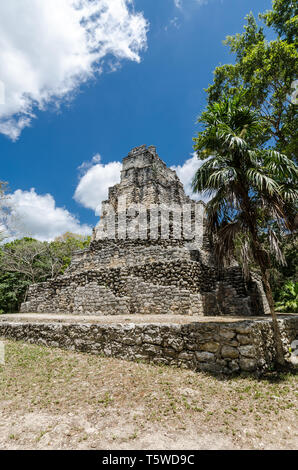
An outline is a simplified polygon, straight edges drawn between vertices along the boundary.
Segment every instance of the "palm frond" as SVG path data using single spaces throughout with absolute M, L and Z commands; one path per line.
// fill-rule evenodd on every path
M 229 203 L 225 188 L 221 188 L 212 198 L 206 205 L 207 225 L 207 230 L 212 237 L 215 231 L 219 228 L 220 223 L 224 220 L 227 220 L 227 214 Z
M 284 266 L 286 265 L 286 261 L 284 256 L 280 248 L 278 239 L 275 232 L 269 228 L 268 233 L 268 237 L 270 249 L 271 252 L 275 257 L 278 263 Z
M 252 168 L 248 168 L 246 172 L 247 181 L 257 190 L 261 192 L 266 191 L 269 195 L 273 195 L 275 193 L 280 194 L 280 187 L 278 183 L 274 179 L 269 176 L 261 169 Z
M 237 221 L 221 226 L 218 230 L 216 234 L 215 253 L 218 264 L 225 263 L 229 263 L 233 257 L 235 250 L 235 240 L 238 235 L 243 231 L 243 225 L 241 221 L 237 219 Z
M 223 186 L 230 184 L 232 180 L 236 177 L 236 171 L 234 168 L 230 167 L 226 167 L 212 172 L 212 173 L 209 177 L 206 183 L 206 186 L 210 189 L 218 190 L 219 189 Z
M 297 189 L 293 187 L 289 187 L 289 186 L 284 184 L 280 186 L 280 191 L 283 196 L 284 200 L 288 202 L 296 202 L 297 204 L 298 198 L 298 189 Z

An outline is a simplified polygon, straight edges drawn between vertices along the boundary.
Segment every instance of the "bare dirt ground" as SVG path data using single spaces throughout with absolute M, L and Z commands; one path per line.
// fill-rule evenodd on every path
M 10 341 L 5 339 L 6 363 L 0 367 L 0 449 L 205 449 L 298 449 L 297 416 L 297 375 L 269 375 L 261 380 L 252 377 L 216 378 L 204 373 L 197 373 L 187 370 L 136 363 Z

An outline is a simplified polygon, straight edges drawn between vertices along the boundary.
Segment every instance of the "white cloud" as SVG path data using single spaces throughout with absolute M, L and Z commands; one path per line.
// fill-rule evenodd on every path
M 173 27 L 177 29 L 180 29 L 180 25 L 178 17 L 176 17 L 172 18 L 169 22 L 169 25 L 166 25 L 164 29 L 166 30 L 164 31 L 168 31 L 169 27 Z
M 91 233 L 91 227 L 85 224 L 81 225 L 78 219 L 65 208 L 57 207 L 54 198 L 51 194 L 40 195 L 36 193 L 35 188 L 28 191 L 17 190 L 11 194 L 5 203 L 6 207 L 9 206 L 10 210 L 4 218 L 2 225 L 6 226 L 8 234 L 19 238 L 25 236 L 29 236 L 44 241 L 49 241 L 62 234 L 69 231 L 78 234 L 87 235 Z
M 181 7 L 182 9 L 182 0 L 174 0 L 174 3 L 176 7 L 180 9 Z
M 85 162 L 78 168 L 83 172 L 73 198 L 85 207 L 94 210 L 97 215 L 100 215 L 101 203 L 104 200 L 108 199 L 108 188 L 120 182 L 120 172 L 122 168 L 122 164 L 119 162 L 112 162 L 105 164 L 100 163 L 100 155 L 98 154 L 93 157 L 92 162 Z
M 183 7 L 184 0 L 174 0 L 174 3 L 177 8 L 182 9 Z M 197 3 L 199 5 L 204 5 L 208 3 L 210 1 L 208 0 L 194 0 L 194 3 Z M 190 0 L 186 0 L 188 1 Z
M 79 85 L 102 71 L 105 57 L 110 71 L 118 67 L 122 59 L 140 62 L 140 51 L 146 48 L 146 35 L 148 24 L 142 14 L 134 11 L 133 0 L 10 0 L 0 2 L 0 64 L 0 81 L 5 85 L 5 104 L 0 104 L 0 132 L 15 140 L 19 137 L 22 129 L 30 125 L 36 109 L 45 109 L 50 102 L 58 106 L 62 99 L 66 99 L 77 89 Z
M 186 194 L 195 200 L 202 200 L 206 203 L 209 199 L 204 194 L 194 193 L 192 190 L 191 184 L 196 172 L 202 165 L 204 161 L 198 159 L 195 153 L 193 156 L 185 161 L 183 165 L 171 166 L 171 169 L 175 170 L 178 176 L 184 187 Z

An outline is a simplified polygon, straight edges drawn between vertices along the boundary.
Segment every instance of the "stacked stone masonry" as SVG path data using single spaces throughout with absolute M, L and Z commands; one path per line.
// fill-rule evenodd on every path
M 218 269 L 214 262 L 211 243 L 205 231 L 204 203 L 192 201 L 185 193 L 182 184 L 174 171 L 166 167 L 165 163 L 159 158 L 154 147 L 143 146 L 132 150 L 123 161 L 120 183 L 109 189 L 109 199 L 103 203 L 100 224 L 94 230 L 90 248 L 76 253 L 73 258 L 70 266 L 63 276 L 30 287 L 26 300 L 21 307 L 21 312 L 34 312 L 111 315 L 124 314 L 161 314 L 249 316 L 267 313 L 261 284 L 255 280 L 245 281 L 240 268 L 235 264 L 229 267 Z M 129 205 L 145 208 L 145 229 L 142 233 L 145 237 L 128 238 L 129 224 L 133 223 L 133 233 L 141 234 L 140 212 L 132 212 L 120 204 L 124 197 Z M 180 229 L 180 220 L 175 212 L 186 204 L 190 206 L 190 231 Z M 176 208 L 169 216 L 169 236 L 165 238 L 160 223 L 163 204 Z M 158 228 L 157 238 L 150 237 L 152 233 L 151 219 L 147 212 L 153 204 L 158 207 Z M 115 232 L 113 238 L 101 236 L 107 233 L 106 226 L 112 216 L 115 221 Z M 128 224 L 124 234 L 122 224 L 123 214 Z

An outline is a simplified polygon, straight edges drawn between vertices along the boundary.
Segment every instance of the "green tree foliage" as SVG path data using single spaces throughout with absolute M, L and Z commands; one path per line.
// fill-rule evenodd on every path
M 298 313 L 298 282 L 287 281 L 278 293 L 279 300 L 276 304 L 277 311 L 283 312 Z
M 65 272 L 71 261 L 72 256 L 75 251 L 86 248 L 90 242 L 90 237 L 84 237 L 74 234 L 68 233 L 49 243 L 36 240 L 28 237 L 5 244 L 0 247 L 0 312 L 9 312 L 18 311 L 26 293 L 28 286 L 33 283 L 45 281 L 49 279 L 54 279 L 59 275 Z
M 41 242 L 31 238 L 25 237 L 25 238 L 4 244 L 1 248 L 0 255 L 0 269 L 5 272 L 16 273 L 23 275 L 25 279 L 27 279 L 33 283 L 45 280 L 49 275 L 49 261 L 47 255 L 47 242 Z
M 23 274 L 4 272 L 0 271 L 0 314 L 5 313 L 13 313 L 19 311 L 20 306 L 25 296 L 27 289 L 31 282 L 22 275 Z
M 47 249 L 47 254 L 48 258 L 51 268 L 51 278 L 55 278 L 59 274 L 63 274 L 70 264 L 73 253 L 78 250 L 82 250 L 88 247 L 90 243 L 90 237 L 86 237 L 76 234 L 70 232 L 66 232 L 65 234 L 61 236 L 56 238 L 54 242 L 49 243 Z
M 259 110 L 263 118 L 264 126 L 263 142 L 267 142 L 277 150 L 283 152 L 293 159 L 297 158 L 298 150 L 298 139 L 297 130 L 298 126 L 297 107 L 293 102 L 292 96 L 294 91 L 293 84 L 298 77 L 297 26 L 298 1 L 280 0 L 274 0 L 273 9 L 260 16 L 267 26 L 271 27 L 279 36 L 273 41 L 266 40 L 264 29 L 258 25 L 252 13 L 246 16 L 246 23 L 243 33 L 232 36 L 227 36 L 224 44 L 228 46 L 235 57 L 235 63 L 222 65 L 216 68 L 214 72 L 214 80 L 207 90 L 209 103 L 217 102 L 225 96 L 234 96 L 241 88 L 246 92 L 242 94 L 243 103 Z
M 298 4 L 297 0 L 273 0 L 272 9 L 259 16 L 264 19 L 267 26 L 269 27 L 273 27 L 275 31 L 281 38 L 285 39 L 288 43 L 294 43 L 297 47 L 298 15 Z
M 281 243 L 281 250 L 285 259 L 286 263 L 281 266 L 276 263 L 273 258 L 272 263 L 272 267 L 270 270 L 270 282 L 272 287 L 274 299 L 275 301 L 276 309 L 279 310 L 279 302 L 283 300 L 281 296 L 282 294 L 283 286 L 290 281 L 294 283 L 294 284 L 298 282 L 298 240 L 296 234 L 292 235 L 288 234 L 282 238 Z
M 221 102 L 209 104 L 199 120 L 204 129 L 195 139 L 195 149 L 201 161 L 209 157 L 197 171 L 193 181 L 193 189 L 197 192 L 205 192 L 212 197 L 206 208 L 209 233 L 214 240 L 215 250 L 219 263 L 230 261 L 235 254 L 237 240 L 241 237 L 241 255 L 244 272 L 248 272 L 249 260 L 252 259 L 260 268 L 265 291 L 273 319 L 276 336 L 278 360 L 283 363 L 282 349 L 269 279 L 270 256 L 264 244 L 264 238 L 278 261 L 284 263 L 284 258 L 280 249 L 279 238 L 280 232 L 292 229 L 293 220 L 288 216 L 290 207 L 297 201 L 298 191 L 295 187 L 298 174 L 296 166 L 286 155 L 264 147 L 263 134 L 266 124 L 258 112 L 243 104 L 243 95 L 234 95 L 233 99 L 225 97 Z

